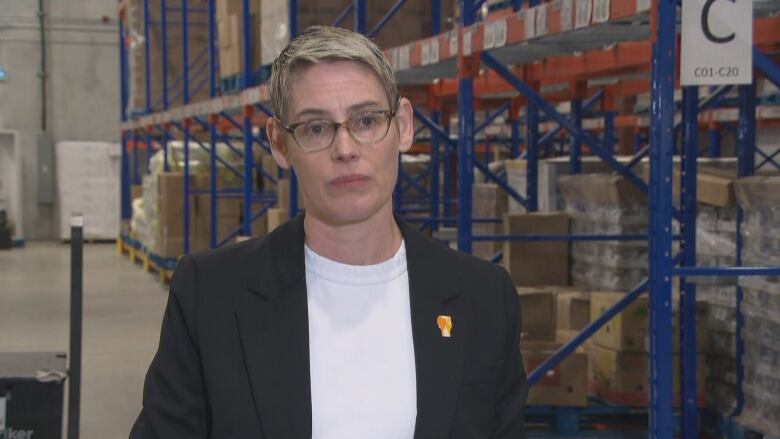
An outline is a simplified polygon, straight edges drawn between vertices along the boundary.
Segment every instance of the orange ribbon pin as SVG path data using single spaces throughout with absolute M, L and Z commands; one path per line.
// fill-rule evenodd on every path
M 437 324 L 441 332 L 442 337 L 448 338 L 451 337 L 452 324 L 452 320 L 451 316 L 445 315 L 439 315 L 437 318 Z

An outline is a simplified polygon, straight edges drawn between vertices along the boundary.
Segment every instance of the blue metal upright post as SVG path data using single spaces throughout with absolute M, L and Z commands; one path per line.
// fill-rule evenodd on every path
M 440 161 L 440 145 L 439 136 L 431 132 L 430 155 L 431 159 L 430 164 L 430 214 L 433 219 L 431 223 L 431 231 L 436 231 L 439 227 L 439 201 L 440 187 L 439 183 Z M 434 111 L 431 116 L 432 121 L 437 124 L 440 124 L 440 112 Z
M 676 33 L 675 24 L 677 0 L 658 0 L 656 17 L 652 65 L 650 158 L 649 210 L 649 229 L 648 238 L 649 250 L 650 376 L 650 405 L 649 409 L 650 439 L 670 439 L 674 437 L 673 415 L 672 350 L 672 283 L 672 217 L 673 201 L 672 180 L 675 106 L 674 99 L 675 47 Z
M 161 0 L 161 32 L 162 54 L 161 60 L 162 74 L 162 96 L 163 110 L 167 110 L 169 105 L 168 96 L 168 50 L 167 27 L 167 0 Z
M 681 249 L 683 253 L 682 266 L 696 266 L 696 260 L 697 158 L 698 154 L 698 86 L 683 87 L 683 119 L 682 124 L 683 134 L 681 166 L 683 171 L 681 181 L 681 196 L 680 209 L 682 214 L 681 231 L 683 238 Z M 681 439 L 697 439 L 699 426 L 697 400 L 697 381 L 696 288 L 696 284 L 683 277 L 679 280 L 681 294 L 679 312 L 680 317 L 681 383 Z
M 214 114 L 209 116 L 208 124 L 209 136 L 209 168 L 210 172 L 209 191 L 210 208 L 209 213 L 210 220 L 209 225 L 209 245 L 211 249 L 217 246 L 218 238 L 217 233 L 218 227 L 217 223 L 218 219 L 217 214 L 218 201 L 217 190 L 217 170 L 216 166 L 217 156 L 217 131 L 218 115 Z M 209 62 L 208 76 L 209 94 L 210 98 L 215 98 L 217 91 L 217 75 L 216 66 L 217 56 L 215 44 L 217 36 L 216 33 L 216 25 L 214 1 L 208 1 L 207 5 L 208 19 L 208 64 Z
M 121 134 L 120 168 L 121 178 L 120 184 L 121 220 L 130 220 L 132 215 L 129 167 L 129 155 L 127 149 L 127 142 L 128 132 L 123 130 Z M 127 52 L 124 35 L 125 33 L 124 21 L 120 16 L 119 25 L 119 41 L 120 63 L 119 75 L 120 85 L 120 120 L 124 123 L 127 119 L 127 107 L 128 103 L 127 86 Z
M 366 0 L 354 0 L 354 15 L 355 25 L 354 30 L 358 33 L 365 34 L 367 30 L 366 9 Z
M 539 145 L 539 108 L 529 101 L 527 108 L 527 136 L 526 143 L 527 151 L 526 155 L 527 171 L 526 194 L 526 205 L 525 207 L 527 212 L 534 212 L 538 210 L 538 163 L 539 153 L 538 149 Z
M 289 217 L 293 218 L 298 215 L 299 206 L 298 205 L 298 186 L 297 177 L 294 169 L 291 169 L 290 176 L 289 190 L 290 194 L 289 206 Z M 297 13 L 297 0 L 288 0 L 288 2 L 290 13 L 289 20 L 290 38 L 293 39 L 297 36 L 298 32 Z M 365 16 L 365 9 L 363 13 Z
M 289 31 L 291 39 L 298 35 L 298 22 L 297 18 L 298 10 L 297 6 L 298 0 L 288 0 L 289 20 Z
M 431 0 L 431 35 L 433 36 L 438 35 L 441 31 L 441 0 Z
M 141 178 L 139 172 L 139 166 L 138 145 L 139 139 L 137 130 L 133 130 L 132 154 L 133 162 L 133 181 L 135 185 L 141 184 Z
M 755 171 L 756 127 L 756 91 L 755 82 L 749 85 L 742 85 L 738 87 L 739 113 L 736 148 L 738 164 L 738 177 L 754 175 Z M 742 304 L 744 296 L 742 288 L 738 286 L 735 309 L 736 321 L 735 329 L 736 339 L 736 378 L 737 384 L 736 405 L 733 415 L 740 415 L 744 406 L 744 340 L 743 336 L 744 322 L 744 316 L 742 312 Z M 737 207 L 736 252 L 736 266 L 742 266 L 742 256 L 743 238 L 741 233 L 744 216 L 743 208 Z
M 573 174 L 577 174 L 581 172 L 581 154 L 582 142 L 575 136 L 571 136 L 570 141 L 570 172 Z M 578 129 L 582 129 L 582 101 L 580 98 L 576 98 L 571 101 L 571 108 L 570 108 L 572 124 Z
M 615 138 L 614 131 L 615 113 L 610 111 L 604 113 L 604 138 L 603 142 L 605 149 L 609 151 L 613 154 L 615 153 Z
M 709 129 L 709 156 L 715 158 L 720 157 L 721 153 L 721 138 L 720 131 L 717 127 Z
M 472 70 L 474 66 L 469 65 L 475 60 L 470 59 L 471 54 L 464 54 L 464 44 L 462 40 L 459 46 L 460 60 L 458 86 L 458 109 L 459 113 L 458 124 L 459 133 L 458 140 L 458 187 L 457 242 L 459 250 L 471 254 L 472 244 L 472 212 L 474 132 L 473 85 Z M 461 24 L 462 27 L 470 26 L 475 21 L 474 0 L 460 0 Z M 465 37 L 461 33 L 461 38 Z
M 248 88 L 251 84 L 253 72 L 253 68 L 251 60 L 252 53 L 253 53 L 251 37 L 251 23 L 250 0 L 242 0 L 242 64 L 242 88 L 244 89 Z
M 452 163 L 451 159 L 452 155 L 452 151 L 447 142 L 444 142 L 443 173 L 442 179 L 443 191 L 442 189 L 443 197 L 443 216 L 446 218 L 452 218 L 452 200 L 451 196 L 452 180 Z M 450 136 L 450 118 L 448 113 L 445 113 L 442 120 L 443 124 L 443 128 L 448 140 Z M 445 226 L 450 226 L 450 222 L 445 221 Z
M 183 203 L 183 253 L 187 255 L 190 251 L 190 188 L 189 147 L 190 138 L 191 120 L 187 119 L 183 121 L 183 136 L 184 162 L 183 185 L 184 196 Z M 189 33 L 188 24 L 188 0 L 181 0 L 182 58 L 182 99 L 183 105 L 187 105 L 190 99 L 189 92 L 189 53 L 188 55 L 189 44 L 188 37 Z
M 517 159 L 520 155 L 520 127 L 521 123 L 520 118 L 518 112 L 513 109 L 510 109 L 510 116 L 511 134 L 510 155 L 512 159 Z
M 120 188 L 121 210 L 121 220 L 130 220 L 132 215 L 131 196 L 130 188 L 129 159 L 127 151 L 127 131 L 121 131 L 121 151 L 120 155 L 121 159 L 121 177 Z
M 149 0 L 143 0 L 143 22 L 144 26 L 143 30 L 144 34 L 144 57 L 145 63 L 144 67 L 145 71 L 145 113 L 151 113 L 152 109 L 151 84 L 150 46 L 150 34 L 149 30 L 151 25 L 149 17 Z
M 153 153 L 152 146 L 152 126 L 148 126 L 145 130 L 145 146 L 146 144 L 145 153 L 145 161 L 144 174 L 148 174 L 150 172 L 150 168 L 151 158 Z

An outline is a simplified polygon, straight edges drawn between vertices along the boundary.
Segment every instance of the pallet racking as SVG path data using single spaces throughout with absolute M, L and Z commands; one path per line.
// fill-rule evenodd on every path
M 648 290 L 650 306 L 650 384 L 649 431 L 652 438 L 672 438 L 675 433 L 672 382 L 672 327 L 664 323 L 672 320 L 672 280 L 680 277 L 682 399 L 678 430 L 684 439 L 699 436 L 699 414 L 696 402 L 695 284 L 690 279 L 699 276 L 764 276 L 780 274 L 779 267 L 697 267 L 695 250 L 698 129 L 709 128 L 708 155 L 719 156 L 723 128 L 735 122 L 739 176 L 750 175 L 763 166 L 778 166 L 777 153 L 765 153 L 755 146 L 756 124 L 777 126 L 780 112 L 775 104 L 757 105 L 756 84 L 738 86 L 738 108 L 721 108 L 724 97 L 734 88 L 728 86 L 702 91 L 697 87 L 682 87 L 680 118 L 675 100 L 678 35 L 676 28 L 678 2 L 671 0 L 561 0 L 523 5 L 520 0 L 507 1 L 505 7 L 479 19 L 478 12 L 486 0 L 460 0 L 460 20 L 453 30 L 441 33 L 441 0 L 431 0 L 433 16 L 432 37 L 386 50 L 405 94 L 416 104 L 415 117 L 426 136 L 414 150 L 430 153 L 430 169 L 414 178 L 400 170 L 395 202 L 398 209 L 412 220 L 433 231 L 447 224 L 457 224 L 457 248 L 470 253 L 473 241 L 542 240 L 595 241 L 648 239 L 650 254 L 649 276 L 528 376 L 531 386 L 633 300 Z M 186 37 L 190 13 L 206 14 L 209 39 L 206 68 L 209 100 L 189 103 L 190 83 L 198 73 L 190 59 L 203 60 L 204 53 L 190 58 L 184 37 L 181 91 L 184 105 L 168 108 L 166 71 L 161 109 L 154 106 L 149 93 L 141 116 L 131 117 L 126 107 L 128 88 L 124 28 L 120 25 L 122 168 L 122 220 L 130 219 L 130 164 L 138 146 L 158 143 L 164 152 L 174 130 L 184 143 L 184 174 L 189 175 L 187 156 L 191 143 L 209 151 L 211 176 L 209 195 L 243 198 L 243 226 L 230 235 L 251 234 L 251 222 L 276 201 L 273 193 L 254 190 L 251 183 L 256 166 L 252 159 L 254 146 L 267 149 L 261 126 L 270 115 L 267 86 L 251 84 L 249 20 L 249 0 L 243 0 L 243 70 L 240 93 L 218 96 L 214 0 L 209 0 L 205 9 L 188 7 L 188 0 L 180 0 L 179 8 L 170 8 L 161 0 L 163 18 L 170 9 L 181 13 L 179 24 Z M 475 167 L 531 212 L 537 210 L 537 176 L 539 155 L 553 153 L 550 146 L 561 132 L 567 133 L 571 172 L 578 173 L 585 148 L 648 195 L 650 216 L 648 236 L 592 235 L 539 236 L 472 235 L 473 222 L 495 222 L 494 218 L 472 218 L 472 187 Z M 769 54 L 780 48 L 780 3 L 776 0 L 755 0 L 753 64 L 764 80 L 780 86 L 780 69 Z M 474 156 L 478 152 L 487 153 L 496 142 L 510 151 L 511 158 L 526 157 L 528 165 L 526 196 L 522 196 Z M 244 170 L 232 169 L 245 181 L 241 193 L 216 189 L 217 142 L 230 142 L 231 137 L 243 139 L 244 150 L 230 149 L 244 158 Z M 624 127 L 637 128 L 636 155 L 626 163 L 614 158 L 614 130 Z M 648 114 L 615 115 L 615 98 L 650 93 L 651 99 Z M 333 22 L 338 25 L 352 13 L 356 31 L 367 32 L 365 0 L 353 0 Z M 678 152 L 682 160 L 681 198 L 678 208 L 673 204 L 673 156 Z M 499 138 L 480 135 L 490 123 L 505 114 L 511 128 Z M 650 174 L 649 185 L 633 171 L 634 166 L 649 156 Z M 290 35 L 297 34 L 297 0 L 289 0 Z M 225 244 L 216 241 L 216 203 L 211 203 L 211 247 Z M 368 34 L 376 34 L 405 1 L 400 0 Z M 298 214 L 295 175 L 291 179 L 290 215 Z M 185 253 L 189 251 L 189 217 L 184 214 Z M 403 195 L 412 187 L 424 196 L 413 201 Z M 183 193 L 186 213 L 191 189 L 185 177 Z M 738 336 L 737 359 L 740 385 L 742 341 Z M 144 0 L 144 30 L 149 29 L 148 0 Z M 457 115 L 457 135 L 451 134 L 450 117 Z M 561 101 L 569 103 L 568 117 L 559 110 Z M 680 236 L 672 235 L 673 220 L 680 224 Z M 487 112 L 479 125 L 474 121 L 478 110 Z M 680 241 L 680 253 L 672 254 L 674 240 Z M 739 390 L 736 414 L 741 410 L 743 393 Z M 430 177 L 430 188 L 421 187 L 424 176 Z M 740 315 L 736 328 L 739 336 L 744 322 Z M 738 312 L 742 297 L 739 289 L 735 299 Z M 452 176 L 452 161 L 457 160 L 457 176 Z M 127 9 L 126 1 L 120 1 L 120 15 Z M 132 161 L 137 182 L 138 158 Z M 680 132 L 681 146 L 677 148 L 676 132 Z M 163 36 L 169 23 L 162 19 Z M 600 103 L 601 111 L 588 110 Z M 150 72 L 146 70 L 147 91 Z

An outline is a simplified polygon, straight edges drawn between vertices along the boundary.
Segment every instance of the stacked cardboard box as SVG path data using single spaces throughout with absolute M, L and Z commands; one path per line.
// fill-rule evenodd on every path
M 221 0 L 217 2 L 216 12 L 217 26 L 217 43 L 219 59 L 219 75 L 223 78 L 239 74 L 243 71 L 243 0 Z M 262 46 L 260 41 L 261 19 L 260 10 L 261 4 L 260 0 L 252 0 L 250 4 L 250 60 L 253 71 L 259 69 L 262 63 L 261 52 Z
M 504 241 L 502 262 L 509 272 L 516 286 L 549 286 L 553 285 L 564 286 L 569 285 L 569 245 L 564 241 Z M 504 233 L 514 235 L 565 235 L 569 233 L 569 217 L 564 213 L 527 213 L 525 214 L 507 214 L 504 218 Z
M 588 349 L 589 365 L 589 390 L 592 395 L 610 403 L 641 406 L 648 406 L 648 379 L 649 375 L 648 348 L 648 300 L 643 296 L 633 302 L 594 334 Z M 704 315 L 707 307 L 702 304 L 697 307 L 697 343 L 699 347 L 697 359 L 697 381 L 699 392 L 698 399 L 700 404 L 704 404 L 704 378 L 706 343 L 706 335 L 703 328 Z M 591 292 L 591 320 L 595 319 L 621 299 L 624 293 L 618 292 Z M 674 388 L 675 395 L 679 395 L 679 339 L 675 336 L 673 348 Z M 679 333 L 679 320 L 675 311 L 672 331 L 675 335 Z M 675 397 L 676 405 L 680 401 Z
M 780 436 L 780 401 L 777 396 L 780 386 L 780 278 L 776 276 L 763 277 L 741 277 L 738 282 L 744 292 L 743 312 L 745 323 L 743 335 L 745 346 L 743 361 L 745 374 L 743 385 L 745 404 L 740 421 L 768 436 Z M 739 178 L 735 184 L 736 196 L 740 207 L 744 210 L 744 222 L 741 230 L 743 239 L 743 264 L 749 266 L 780 266 L 780 175 Z
M 128 54 L 129 87 L 128 92 L 128 111 L 141 110 L 146 109 L 146 52 L 148 46 L 149 56 L 149 90 L 151 97 L 150 105 L 158 110 L 162 107 L 163 63 L 167 69 L 167 81 L 169 89 L 169 105 L 182 105 L 181 80 L 183 73 L 183 38 L 181 25 L 167 25 L 167 58 L 163 57 L 163 35 L 161 25 L 150 24 L 148 30 L 148 42 L 145 38 L 144 17 L 144 0 L 130 0 L 125 3 L 126 34 L 124 40 Z M 188 33 L 188 53 L 191 66 L 205 65 L 207 58 L 204 54 L 208 46 L 208 34 L 203 27 L 192 24 Z M 162 0 L 148 0 L 148 20 L 153 23 L 161 23 L 162 7 Z M 202 87 L 196 91 L 191 80 L 190 101 L 204 100 L 208 95 L 208 87 Z M 207 4 L 206 0 L 193 0 L 188 3 L 189 7 L 205 8 Z M 169 11 L 167 19 L 169 23 L 180 21 L 180 16 Z M 180 3 L 176 1 L 169 1 L 165 4 L 169 9 L 179 7 Z M 193 18 L 191 13 L 191 22 L 200 21 Z M 190 72 L 196 70 L 191 67 Z
M 502 218 L 507 211 L 508 207 L 508 194 L 495 184 L 489 183 L 474 183 L 472 191 L 472 214 L 474 218 Z M 491 260 L 495 254 L 502 249 L 502 242 L 497 242 L 475 241 L 472 245 L 472 254 L 487 260 Z M 500 223 L 480 222 L 475 222 L 472 227 L 472 231 L 473 235 L 488 235 L 501 234 L 504 226 Z
M 566 202 L 566 210 L 571 218 L 572 234 L 597 235 L 601 234 L 630 235 L 646 235 L 648 214 L 646 196 L 626 179 L 620 176 L 609 174 L 581 174 L 563 176 L 558 179 L 560 190 Z M 647 241 L 633 241 L 575 242 L 571 244 L 572 262 L 572 285 L 597 290 L 630 290 L 648 275 Z
M 555 287 L 545 287 L 535 288 L 519 287 L 518 292 L 521 304 L 521 350 L 525 369 L 528 374 L 536 368 L 573 337 L 573 330 L 587 323 L 588 314 L 587 295 L 581 292 Z M 584 348 L 580 347 L 549 372 L 535 385 L 529 389 L 527 404 L 533 405 L 582 407 L 587 405 L 587 356 Z

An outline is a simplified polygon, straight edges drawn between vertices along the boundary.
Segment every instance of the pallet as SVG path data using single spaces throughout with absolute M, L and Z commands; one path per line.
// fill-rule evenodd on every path
M 166 285 L 170 283 L 177 260 L 177 258 L 172 258 L 162 257 L 151 252 L 138 241 L 126 236 L 120 236 L 117 240 L 117 250 L 120 255 L 127 254 L 129 258 L 134 264 L 141 265 L 145 272 L 156 274 L 161 282 Z
M 742 425 L 733 418 L 710 410 L 701 410 L 701 431 L 711 437 L 721 439 L 760 439 L 765 436 L 763 434 L 752 430 Z
M 634 407 L 614 406 L 594 398 L 590 398 L 588 407 L 571 407 L 529 406 L 525 408 L 525 421 L 528 438 L 539 437 L 618 437 L 622 438 L 647 437 L 648 411 L 643 407 Z

